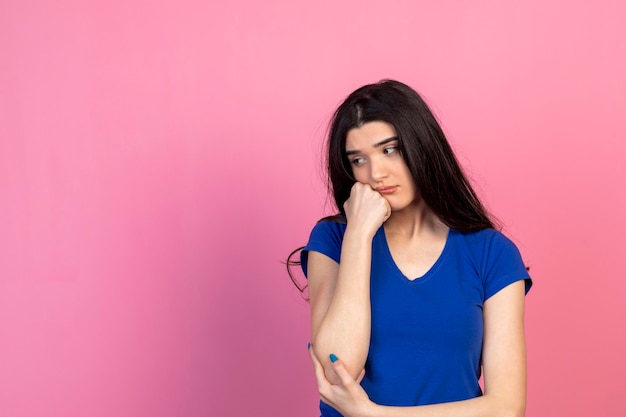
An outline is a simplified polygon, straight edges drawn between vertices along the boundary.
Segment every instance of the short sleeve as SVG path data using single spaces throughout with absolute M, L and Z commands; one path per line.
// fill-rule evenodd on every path
M 338 263 L 340 259 L 342 243 L 346 225 L 328 220 L 324 220 L 317 223 L 312 230 L 308 242 L 301 252 L 301 266 L 305 276 L 307 276 L 308 260 L 308 251 L 315 251 L 324 254 Z
M 507 286 L 517 281 L 521 280 L 525 280 L 525 291 L 527 294 L 532 285 L 532 281 L 518 249 L 514 243 L 500 232 L 492 231 L 490 238 L 486 240 L 482 269 L 483 273 L 484 300 L 486 300 Z

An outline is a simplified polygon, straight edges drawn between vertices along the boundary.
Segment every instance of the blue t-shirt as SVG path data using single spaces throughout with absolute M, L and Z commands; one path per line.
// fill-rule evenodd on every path
M 516 246 L 500 232 L 490 229 L 469 233 L 450 230 L 442 253 L 428 272 L 418 279 L 410 280 L 399 270 L 391 255 L 382 226 L 373 238 L 370 282 L 371 294 L 371 340 L 362 385 L 372 401 L 381 405 L 402 406 L 423 405 L 463 400 L 483 395 L 478 381 L 480 377 L 483 333 L 483 303 L 490 297 L 513 282 L 524 279 L 527 293 L 532 284 L 531 280 Z M 308 251 L 320 252 L 339 263 L 342 241 L 347 225 L 330 221 L 322 221 L 315 226 L 301 255 L 303 272 L 307 274 Z M 322 417 L 341 416 L 331 406 L 320 403 Z

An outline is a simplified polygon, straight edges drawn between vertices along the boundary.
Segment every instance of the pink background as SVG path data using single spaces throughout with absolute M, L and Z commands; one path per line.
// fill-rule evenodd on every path
M 626 8 L 621 0 L 573 1 L 313 1 L 231 1 L 229 5 L 197 0 L 159 1 L 1 0 L 0 9 L 0 415 L 4 417 L 139 416 L 316 416 L 317 398 L 307 353 L 308 307 L 290 283 L 280 263 L 291 249 L 304 243 L 315 220 L 329 211 L 321 181 L 320 150 L 327 119 L 338 102 L 355 87 L 387 77 L 402 79 L 426 95 L 485 202 L 506 225 L 505 232 L 518 243 L 536 283 L 527 300 L 529 375 L 528 416 L 623 416 L 626 387 L 626 243 L 626 170 Z

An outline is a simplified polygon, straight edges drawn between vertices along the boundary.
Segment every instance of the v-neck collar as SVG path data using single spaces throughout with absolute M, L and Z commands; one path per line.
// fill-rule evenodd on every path
M 422 283 L 427 281 L 434 275 L 441 265 L 451 249 L 456 231 L 449 229 L 445 244 L 443 249 L 436 261 L 433 264 L 422 276 L 411 279 L 406 276 L 399 268 L 392 256 L 384 229 L 382 225 L 377 232 L 382 245 L 383 253 L 386 259 L 392 266 L 397 275 L 410 285 Z

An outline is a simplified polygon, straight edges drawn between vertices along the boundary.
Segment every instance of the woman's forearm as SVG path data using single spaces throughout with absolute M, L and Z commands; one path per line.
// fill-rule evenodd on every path
M 335 290 L 329 307 L 317 331 L 313 336 L 313 344 L 314 352 L 324 366 L 330 379 L 334 379 L 330 365 L 329 354 L 332 353 L 342 358 L 350 374 L 356 378 L 363 368 L 367 357 L 371 330 L 370 279 L 372 237 L 358 230 L 354 230 L 348 227 L 343 239 L 341 257 Z
M 521 398 L 513 401 L 510 399 L 493 397 L 487 395 L 463 401 L 436 404 L 423 406 L 403 407 L 393 407 L 377 405 L 373 405 L 362 417 L 523 417 L 525 412 L 525 398 Z

